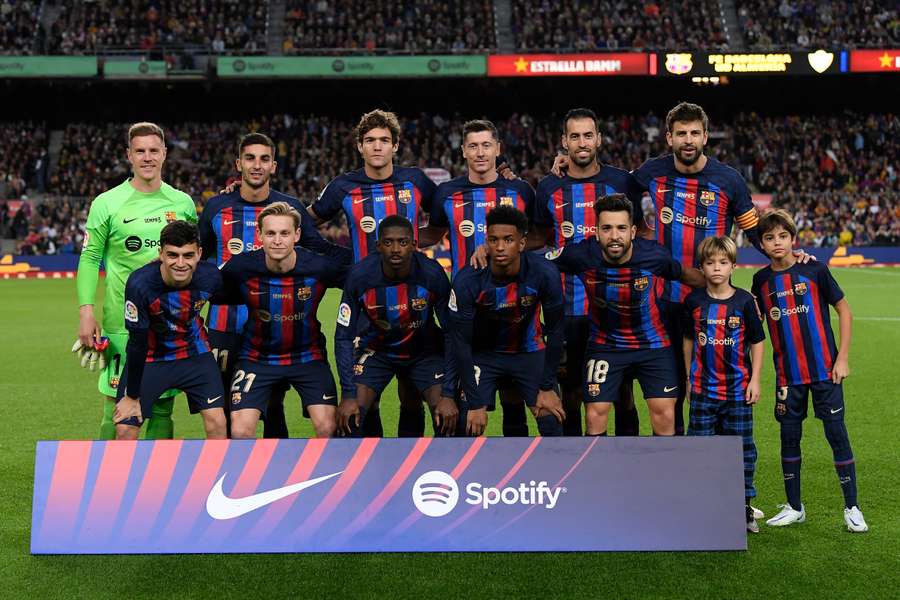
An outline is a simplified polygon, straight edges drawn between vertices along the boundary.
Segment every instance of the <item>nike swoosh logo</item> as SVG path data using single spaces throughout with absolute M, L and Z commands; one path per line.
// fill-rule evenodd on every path
M 655 191 L 658 193 L 663 193 L 663 194 L 669 191 L 672 191 L 673 188 L 659 188 Z
M 250 291 L 249 293 L 252 295 L 256 296 L 257 295 L 263 295 L 267 293 L 263 291 Z
M 835 414 L 841 411 L 845 407 L 842 407 L 836 410 L 832 409 L 830 411 L 831 414 Z
M 367 197 L 363 197 L 365 198 L 355 199 L 353 201 L 354 204 L 359 204 L 364 202 L 368 200 L 369 198 Z
M 664 387 L 663 390 L 667 393 L 673 391 L 677 389 L 677 386 L 673 386 L 675 387 Z
M 370 306 L 365 307 L 369 310 L 376 310 L 380 308 L 384 307 L 384 305 L 374 305 Z
M 137 218 L 134 218 L 130 219 L 123 219 L 123 224 L 127 224 L 137 220 Z
M 444 373 L 439 373 L 441 374 L 435 374 L 434 377 L 435 379 L 439 379 L 443 377 L 444 375 Z
M 471 203 L 472 202 L 464 202 L 460 203 L 454 203 L 454 208 L 461 208 Z
M 336 398 L 336 396 L 334 395 L 324 395 L 324 393 L 322 399 L 326 401 L 329 400 Z
M 227 220 L 223 221 L 224 226 L 225 225 L 229 225 L 240 222 L 242 220 L 238 219 L 236 220 Z
M 209 493 L 206 504 L 206 510 L 210 517 L 217 520 L 226 520 L 236 518 L 325 481 L 341 474 L 343 470 L 332 474 L 263 492 L 240 498 L 230 498 L 224 494 L 222 487 L 227 473 L 223 474 Z
M 210 399 L 208 397 L 207 402 L 207 404 L 211 404 L 215 402 L 217 400 L 221 398 L 221 396 L 217 396 L 217 397 Z
M 564 203 L 560 204 L 554 205 L 554 208 L 557 210 L 561 209 L 568 205 L 570 203 Z

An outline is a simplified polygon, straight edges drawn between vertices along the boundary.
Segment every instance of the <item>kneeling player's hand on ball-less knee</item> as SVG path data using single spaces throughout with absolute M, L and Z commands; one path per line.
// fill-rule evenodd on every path
M 105 355 L 105 351 L 109 344 L 109 340 L 105 336 L 94 341 L 93 347 L 85 345 L 79 338 L 72 347 L 72 352 L 75 353 L 82 367 L 94 371 L 98 369 L 102 371 L 106 366 Z
M 549 414 L 555 416 L 559 422 L 564 421 L 566 416 L 559 397 L 554 390 L 542 390 L 538 392 L 536 404 L 533 411 L 536 417 L 540 417 Z
M 435 416 L 435 420 L 441 434 L 447 435 L 451 435 L 455 432 L 457 421 L 459 417 L 459 411 L 455 403 L 451 398 L 445 397 L 441 397 L 434 410 Z
M 341 433 L 348 435 L 352 434 L 351 424 L 357 428 L 361 427 L 359 405 L 355 398 L 346 398 L 341 400 L 337 410 L 338 428 Z
M 132 398 L 126 395 L 116 404 L 116 409 L 114 415 L 114 423 L 117 424 L 132 417 L 137 417 L 138 423 L 142 422 L 142 417 L 140 404 L 138 399 Z
M 479 436 L 484 433 L 487 423 L 487 415 L 486 406 L 479 409 L 469 409 L 467 416 L 466 434 L 473 436 Z

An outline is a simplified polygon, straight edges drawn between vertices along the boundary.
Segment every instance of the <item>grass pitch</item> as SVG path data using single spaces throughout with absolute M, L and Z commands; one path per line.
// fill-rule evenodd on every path
M 900 269 L 878 269 L 834 269 L 835 276 L 847 295 L 855 316 L 850 378 L 845 385 L 848 427 L 858 467 L 860 503 L 871 529 L 867 534 L 853 535 L 844 530 L 840 490 L 820 422 L 811 417 L 806 423 L 803 444 L 803 493 L 808 522 L 785 529 L 766 528 L 750 539 L 748 552 L 720 553 L 410 554 L 326 555 L 30 556 L 29 547 L 35 441 L 42 439 L 90 439 L 97 434 L 101 405 L 94 376 L 83 371 L 69 352 L 78 323 L 73 280 L 0 281 L 2 308 L 0 379 L 0 502 L 4 515 L 0 529 L 0 597 L 19 598 L 303 597 L 484 598 L 510 597 L 741 598 L 896 598 L 900 584 L 900 440 L 896 425 L 900 420 Z M 756 411 L 758 506 L 771 515 L 784 496 L 780 473 L 778 430 L 773 415 L 773 373 L 770 352 L 764 365 L 763 398 Z M 188 415 L 185 401 L 176 402 L 176 436 L 202 437 L 201 421 Z M 311 426 L 300 418 L 298 401 L 292 391 L 286 406 L 292 436 L 311 436 Z M 396 432 L 397 407 L 393 387 L 384 396 L 382 411 L 386 432 Z M 330 338 L 338 296 L 332 291 L 319 311 Z M 748 288 L 752 270 L 742 269 L 736 275 L 737 284 Z M 500 414 L 492 416 L 488 434 L 499 435 Z M 650 433 L 645 407 L 640 404 L 643 434 Z

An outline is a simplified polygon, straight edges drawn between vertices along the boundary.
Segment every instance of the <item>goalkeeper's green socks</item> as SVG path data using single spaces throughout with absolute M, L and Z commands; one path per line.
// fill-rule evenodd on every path
M 102 440 L 115 440 L 116 434 L 116 429 L 113 420 L 116 404 L 115 402 L 104 398 L 103 405 L 103 412 L 100 426 L 99 439 Z
M 151 440 L 168 439 L 172 439 L 174 435 L 174 424 L 172 418 L 175 397 L 157 399 L 153 406 L 151 416 L 147 424 L 145 439 Z

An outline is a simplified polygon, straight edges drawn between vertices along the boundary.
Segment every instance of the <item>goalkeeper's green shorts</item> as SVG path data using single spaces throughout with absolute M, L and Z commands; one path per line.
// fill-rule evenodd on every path
M 117 390 L 124 366 L 126 355 L 126 347 L 128 339 L 128 333 L 111 333 L 102 331 L 101 335 L 109 339 L 109 345 L 105 352 L 106 368 L 100 372 L 98 387 L 100 393 L 114 399 L 116 396 Z M 164 398 L 174 397 L 178 394 L 178 390 L 168 390 L 159 397 Z

